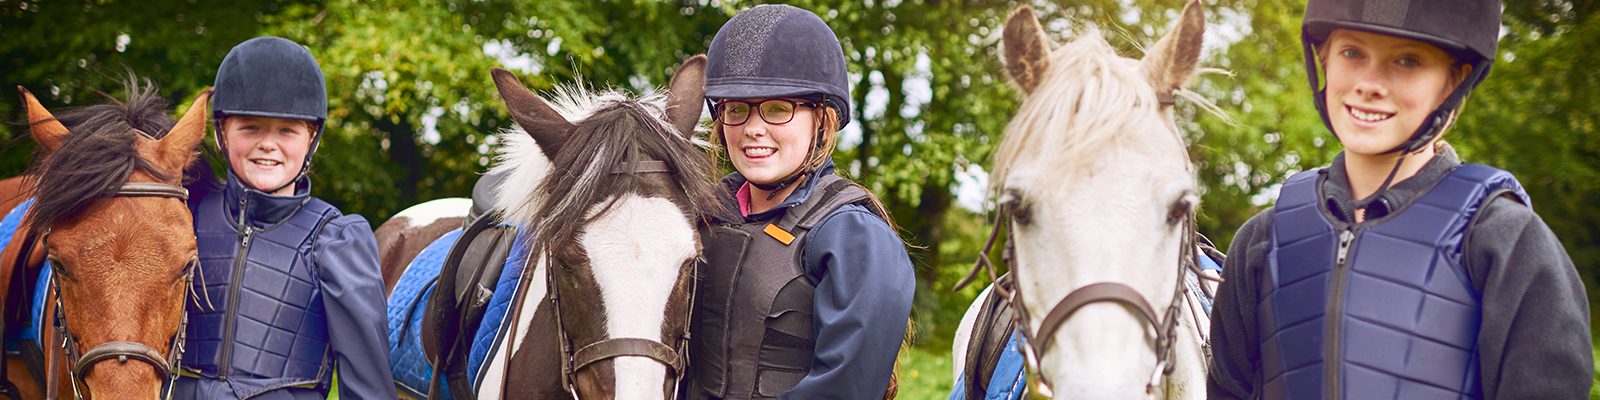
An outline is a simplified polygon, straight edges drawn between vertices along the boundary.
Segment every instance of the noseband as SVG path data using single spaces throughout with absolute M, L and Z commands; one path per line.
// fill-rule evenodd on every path
M 54 329 L 61 340 L 61 346 L 68 362 L 68 374 L 75 398 L 84 398 L 80 387 L 91 368 L 99 362 L 115 359 L 121 365 L 132 359 L 150 365 L 166 385 L 166 392 L 162 397 L 170 399 L 181 361 L 187 322 L 187 311 L 180 318 L 180 325 L 169 346 L 170 351 L 165 357 L 151 346 L 139 342 L 117 341 L 102 343 L 80 354 L 77 339 L 68 327 L 63 307 L 60 280 L 59 276 L 66 271 L 66 265 L 51 257 L 52 263 L 59 265 L 57 272 L 51 275 L 52 285 L 56 287 L 54 291 L 55 313 Z M 150 197 L 171 198 L 187 202 L 188 191 L 182 187 L 163 183 L 145 182 L 127 182 L 115 193 L 113 197 Z M 186 285 L 199 263 L 192 259 L 185 268 L 183 279 Z M 42 237 L 46 245 L 44 249 L 48 249 L 48 230 Z M 53 368 L 48 372 L 54 377 L 58 370 Z
M 1096 282 L 1075 289 L 1054 305 L 1041 321 L 1039 331 L 1032 332 L 1030 323 L 1033 318 L 1022 302 L 1021 285 L 1014 285 L 1015 277 L 1009 273 L 1000 276 L 988 256 L 1000 236 L 1003 227 L 1006 233 L 1005 248 L 1002 254 L 1002 263 L 1016 269 L 1012 231 L 1012 219 L 1005 206 L 1001 205 L 997 210 L 992 232 L 971 271 L 955 288 L 959 289 L 972 282 L 980 270 L 986 270 L 994 285 L 994 290 L 1011 304 L 1018 327 L 1025 341 L 1021 347 L 1030 368 L 1036 372 L 1040 381 L 1047 390 L 1051 385 L 1040 369 L 1039 356 L 1050 349 L 1055 334 L 1076 311 L 1090 304 L 1106 302 L 1126 305 L 1139 312 L 1134 314 L 1156 333 L 1154 352 L 1157 362 L 1146 388 L 1146 393 L 1152 393 L 1165 377 L 1173 372 L 1178 320 L 1183 297 L 1189 292 L 1182 273 L 1189 269 L 1205 280 L 1207 275 L 1199 274 L 1197 232 L 1195 216 L 1192 212 L 1184 219 L 1179 255 L 1177 284 L 1173 291 L 1173 297 L 1162 314 L 1158 315 L 1147 299 L 1131 286 L 1117 282 Z

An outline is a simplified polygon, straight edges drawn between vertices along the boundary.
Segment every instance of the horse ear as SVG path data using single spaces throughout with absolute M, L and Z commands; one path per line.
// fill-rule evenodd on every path
M 196 148 L 205 136 L 207 131 L 209 112 L 209 101 L 214 89 L 207 88 L 196 97 L 187 111 L 167 134 L 161 139 L 156 158 L 157 162 L 163 165 L 169 171 L 181 171 L 189 165 L 197 156 Z
M 666 112 L 666 120 L 685 138 L 694 136 L 694 129 L 698 125 L 703 106 L 705 92 L 706 78 L 705 72 L 707 60 L 704 54 L 693 56 L 685 60 L 676 70 L 669 83 Z
M 1152 85 L 1158 92 L 1181 89 L 1195 73 L 1203 42 L 1205 12 L 1199 0 L 1191 0 L 1186 5 L 1174 29 L 1152 46 L 1142 61 L 1143 67 L 1151 79 Z
M 1044 31 L 1031 7 L 1024 5 L 1018 7 L 1009 18 L 1003 33 L 1003 48 L 1007 73 L 1025 93 L 1032 93 L 1039 85 L 1048 66 L 1048 61 L 1051 50 L 1055 47 Z
M 19 85 L 18 90 L 24 101 L 31 135 L 36 142 L 40 145 L 46 154 L 53 152 L 63 144 L 69 134 L 69 130 L 44 107 L 30 91 Z
M 547 102 L 527 89 L 513 73 L 500 68 L 493 68 L 491 72 L 499 93 L 514 120 L 532 137 L 549 159 L 553 159 L 566 141 L 568 133 L 576 127 L 567 120 Z

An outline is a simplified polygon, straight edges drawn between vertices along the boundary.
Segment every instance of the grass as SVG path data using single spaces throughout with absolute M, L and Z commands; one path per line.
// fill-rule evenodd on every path
M 947 399 L 953 387 L 952 376 L 953 363 L 948 348 L 926 348 L 913 346 L 901 354 L 899 367 L 900 387 L 898 398 L 919 400 L 934 399 Z

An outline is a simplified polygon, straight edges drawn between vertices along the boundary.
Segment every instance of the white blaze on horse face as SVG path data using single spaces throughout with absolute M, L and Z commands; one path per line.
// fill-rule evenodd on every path
M 627 337 L 661 341 L 668 301 L 683 269 L 684 263 L 696 257 L 695 229 L 679 207 L 667 199 L 656 197 L 643 197 L 631 194 L 625 196 L 603 215 L 586 226 L 579 240 L 589 258 L 593 275 L 600 288 L 606 316 L 606 327 L 609 339 Z M 667 371 L 665 366 L 652 359 L 636 356 L 612 358 L 615 378 L 615 399 L 662 399 Z
M 471 207 L 471 200 L 464 198 L 444 198 L 426 202 L 406 209 L 391 218 L 396 219 L 405 218 L 408 228 L 418 228 L 425 227 L 440 219 L 456 217 L 467 217 Z

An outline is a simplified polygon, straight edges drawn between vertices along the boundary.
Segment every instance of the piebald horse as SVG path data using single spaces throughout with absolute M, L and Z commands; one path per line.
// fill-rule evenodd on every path
M 686 60 L 673 75 L 667 94 L 636 98 L 617 92 L 593 93 L 581 86 L 559 89 L 553 103 L 531 92 L 505 70 L 493 70 L 494 82 L 518 127 L 500 134 L 503 146 L 490 173 L 506 176 L 495 190 L 491 215 L 534 234 L 528 240 L 527 265 L 512 308 L 503 323 L 506 332 L 492 348 L 474 390 L 479 399 L 520 398 L 599 398 L 670 399 L 683 373 L 695 267 L 701 248 L 700 228 L 710 219 L 731 217 L 715 187 L 715 172 L 705 151 L 691 140 L 703 106 L 705 57 L 699 55 Z M 431 205 L 432 211 L 407 211 L 404 223 L 415 227 L 430 225 L 408 222 L 413 218 L 447 224 L 465 214 L 466 202 L 453 201 Z M 394 254 L 408 261 L 408 251 L 398 249 Z M 421 241 L 422 235 L 392 242 Z
M 1012 14 L 1002 34 L 1006 71 L 1026 98 L 1008 125 L 994 160 L 993 189 L 997 195 L 996 237 L 1005 227 L 1011 272 L 1010 290 L 990 286 L 1013 304 L 1035 393 L 1070 398 L 1109 399 L 1158 398 L 1203 398 L 1207 358 L 1204 345 L 1210 319 L 1187 299 L 1183 270 L 1191 267 L 1197 253 L 1193 220 L 1198 206 L 1197 178 L 1189 159 L 1185 139 L 1174 121 L 1172 97 L 1179 96 L 1213 107 L 1184 87 L 1197 70 L 1204 28 L 1204 13 L 1198 0 L 1188 2 L 1172 31 L 1149 48 L 1143 59 L 1123 58 L 1094 30 L 1060 47 L 1047 37 L 1031 8 L 1021 7 Z M 955 336 L 956 375 L 961 374 L 976 307 L 972 308 Z

